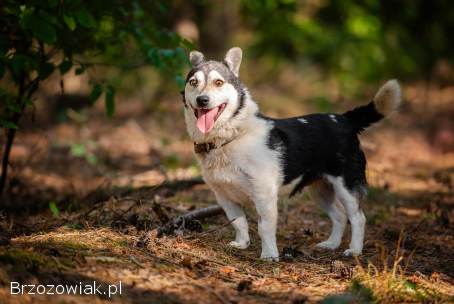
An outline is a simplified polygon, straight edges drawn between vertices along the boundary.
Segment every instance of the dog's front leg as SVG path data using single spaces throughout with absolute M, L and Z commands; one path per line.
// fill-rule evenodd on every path
M 258 222 L 258 231 L 261 239 L 262 245 L 261 259 L 276 261 L 279 261 L 279 254 L 276 241 L 277 221 L 278 217 L 277 202 L 277 189 L 269 189 L 269 188 L 264 191 L 259 191 L 255 195 L 254 202 L 259 217 Z
M 234 227 L 236 234 L 235 240 L 230 242 L 228 245 L 239 249 L 246 249 L 250 244 L 250 239 L 248 229 L 248 225 L 247 221 L 246 216 L 242 208 L 237 204 L 232 202 L 225 197 L 220 190 L 215 190 L 215 194 L 217 199 L 218 204 L 222 207 L 228 219 L 232 222 L 232 226 Z

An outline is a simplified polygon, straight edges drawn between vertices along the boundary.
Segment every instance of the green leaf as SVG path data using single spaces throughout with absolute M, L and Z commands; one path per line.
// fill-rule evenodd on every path
M 64 14 L 63 17 L 63 19 L 68 28 L 72 31 L 74 31 L 76 28 L 76 22 L 73 16 Z
M 17 125 L 10 121 L 4 120 L 5 119 L 0 119 L 0 124 L 3 128 L 10 129 L 17 129 L 18 127 Z
M 407 280 L 404 282 L 404 286 L 409 289 L 411 290 L 415 290 L 416 288 L 416 284 Z
M 92 28 L 96 26 L 96 22 L 92 15 L 85 9 L 81 9 L 75 13 L 75 16 L 79 24 L 84 27 L 88 28 Z
M 5 68 L 3 63 L 1 61 L 0 64 L 0 79 L 2 78 L 5 72 Z
M 23 98 L 23 103 L 27 106 L 32 106 L 33 104 L 33 103 L 32 99 L 28 98 Z
M 84 145 L 82 144 L 74 144 L 72 145 L 71 146 L 71 154 L 76 157 L 84 157 L 86 154 L 87 153 Z
M 161 55 L 165 58 L 170 58 L 174 56 L 175 55 L 175 51 L 171 49 L 162 49 L 160 52 Z
M 41 65 L 38 72 L 39 72 L 39 78 L 41 79 L 45 79 L 51 75 L 55 68 L 55 67 L 52 63 L 46 62 L 45 63 Z
M 40 17 L 36 15 L 32 15 L 29 17 L 28 24 L 28 28 L 31 30 L 38 40 L 41 40 L 46 43 L 51 44 L 56 42 L 57 38 L 57 34 L 55 28 L 50 24 Z
M 53 8 L 56 7 L 58 3 L 57 0 L 48 0 L 49 6 Z
M 25 70 L 27 65 L 28 57 L 24 55 L 19 55 L 21 54 L 17 55 L 16 55 L 11 59 L 10 64 L 11 70 L 13 74 L 14 77 L 18 78 Z
M 181 90 L 184 88 L 185 84 L 185 78 L 180 75 L 176 75 L 178 76 L 175 76 L 175 80 L 180 91 Z
M 56 16 L 55 14 L 49 13 L 45 11 L 41 10 L 40 9 L 39 16 L 48 23 L 52 25 L 57 26 L 58 29 L 60 26 L 60 22 Z
M 72 66 L 72 62 L 69 60 L 66 59 L 59 65 L 59 69 L 62 76 L 63 75 L 68 72 L 71 68 Z
M 92 165 L 96 165 L 98 160 L 97 161 L 97 157 L 94 155 L 90 153 L 90 155 L 89 153 L 86 157 L 87 162 L 91 164 Z
M 149 48 L 147 52 L 147 57 L 152 65 L 158 66 L 159 68 L 159 65 L 161 62 L 160 56 L 159 55 L 157 49 L 153 48 Z
M 52 202 L 49 202 L 49 208 L 52 213 L 54 217 L 59 217 L 60 213 L 60 212 L 55 202 L 54 201 L 50 201 Z
M 107 115 L 109 118 L 112 117 L 115 110 L 115 103 L 114 99 L 115 95 L 115 90 L 110 84 L 108 87 L 107 85 L 105 96 L 105 107 Z
M 93 86 L 90 96 L 90 98 L 93 103 L 99 98 L 102 93 L 102 86 L 99 84 L 97 84 Z
M 8 36 L 6 35 L 0 35 L 0 56 L 2 56 L 6 53 L 9 48 L 10 41 Z
M 83 66 L 78 67 L 75 71 L 75 74 L 78 75 L 79 75 L 83 73 L 84 73 L 85 69 L 85 67 Z
M 194 43 L 188 40 L 183 38 L 182 40 L 181 38 L 181 42 L 180 42 L 182 46 L 190 50 L 196 49 L 195 48 L 195 47 Z
M 185 52 L 183 48 L 179 47 L 178 46 L 175 50 L 176 54 L 177 57 L 181 60 L 188 63 L 189 65 L 189 61 L 188 57 Z

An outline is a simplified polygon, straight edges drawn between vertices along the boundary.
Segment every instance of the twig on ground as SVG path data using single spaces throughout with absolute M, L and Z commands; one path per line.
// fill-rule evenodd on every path
M 185 214 L 172 219 L 162 226 L 158 228 L 158 232 L 157 236 L 160 237 L 164 235 L 172 234 L 176 230 L 180 228 L 184 223 L 192 221 L 206 218 L 219 215 L 224 213 L 222 208 L 219 206 L 210 206 L 205 208 L 199 209 L 189 212 Z
M 203 184 L 204 182 L 202 178 L 200 177 L 196 177 L 194 178 L 181 180 L 171 181 L 165 181 L 162 183 L 157 185 L 149 186 L 145 186 L 133 189 L 127 189 L 119 194 L 121 195 L 119 196 L 125 196 L 130 194 L 134 192 L 138 192 L 144 190 L 155 190 L 153 191 L 163 188 L 165 188 L 170 190 L 170 194 L 174 194 L 176 192 L 190 188 L 196 185 Z
M 203 232 L 202 233 L 198 233 L 184 237 L 187 239 L 190 239 L 196 237 L 201 237 L 213 232 L 220 230 L 229 225 L 237 218 L 230 220 L 229 221 L 225 223 L 220 226 L 217 226 L 213 228 Z
M 144 268 L 144 265 L 137 260 L 134 256 L 130 256 L 130 260 L 136 265 L 140 268 Z

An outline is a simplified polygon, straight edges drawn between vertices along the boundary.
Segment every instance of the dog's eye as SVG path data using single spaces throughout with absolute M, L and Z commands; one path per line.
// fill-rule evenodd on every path
M 191 79 L 189 82 L 190 85 L 194 87 L 197 86 L 198 82 L 196 79 Z
M 216 80 L 215 81 L 215 85 L 218 87 L 222 86 L 224 83 L 224 81 L 220 79 Z

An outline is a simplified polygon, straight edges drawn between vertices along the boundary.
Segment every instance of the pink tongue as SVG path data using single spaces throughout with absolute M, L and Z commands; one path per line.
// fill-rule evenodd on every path
M 198 118 L 197 119 L 197 126 L 199 130 L 203 133 L 207 133 L 213 128 L 215 120 L 215 118 L 218 112 L 219 108 L 217 107 L 209 110 L 201 109 L 197 109 Z

